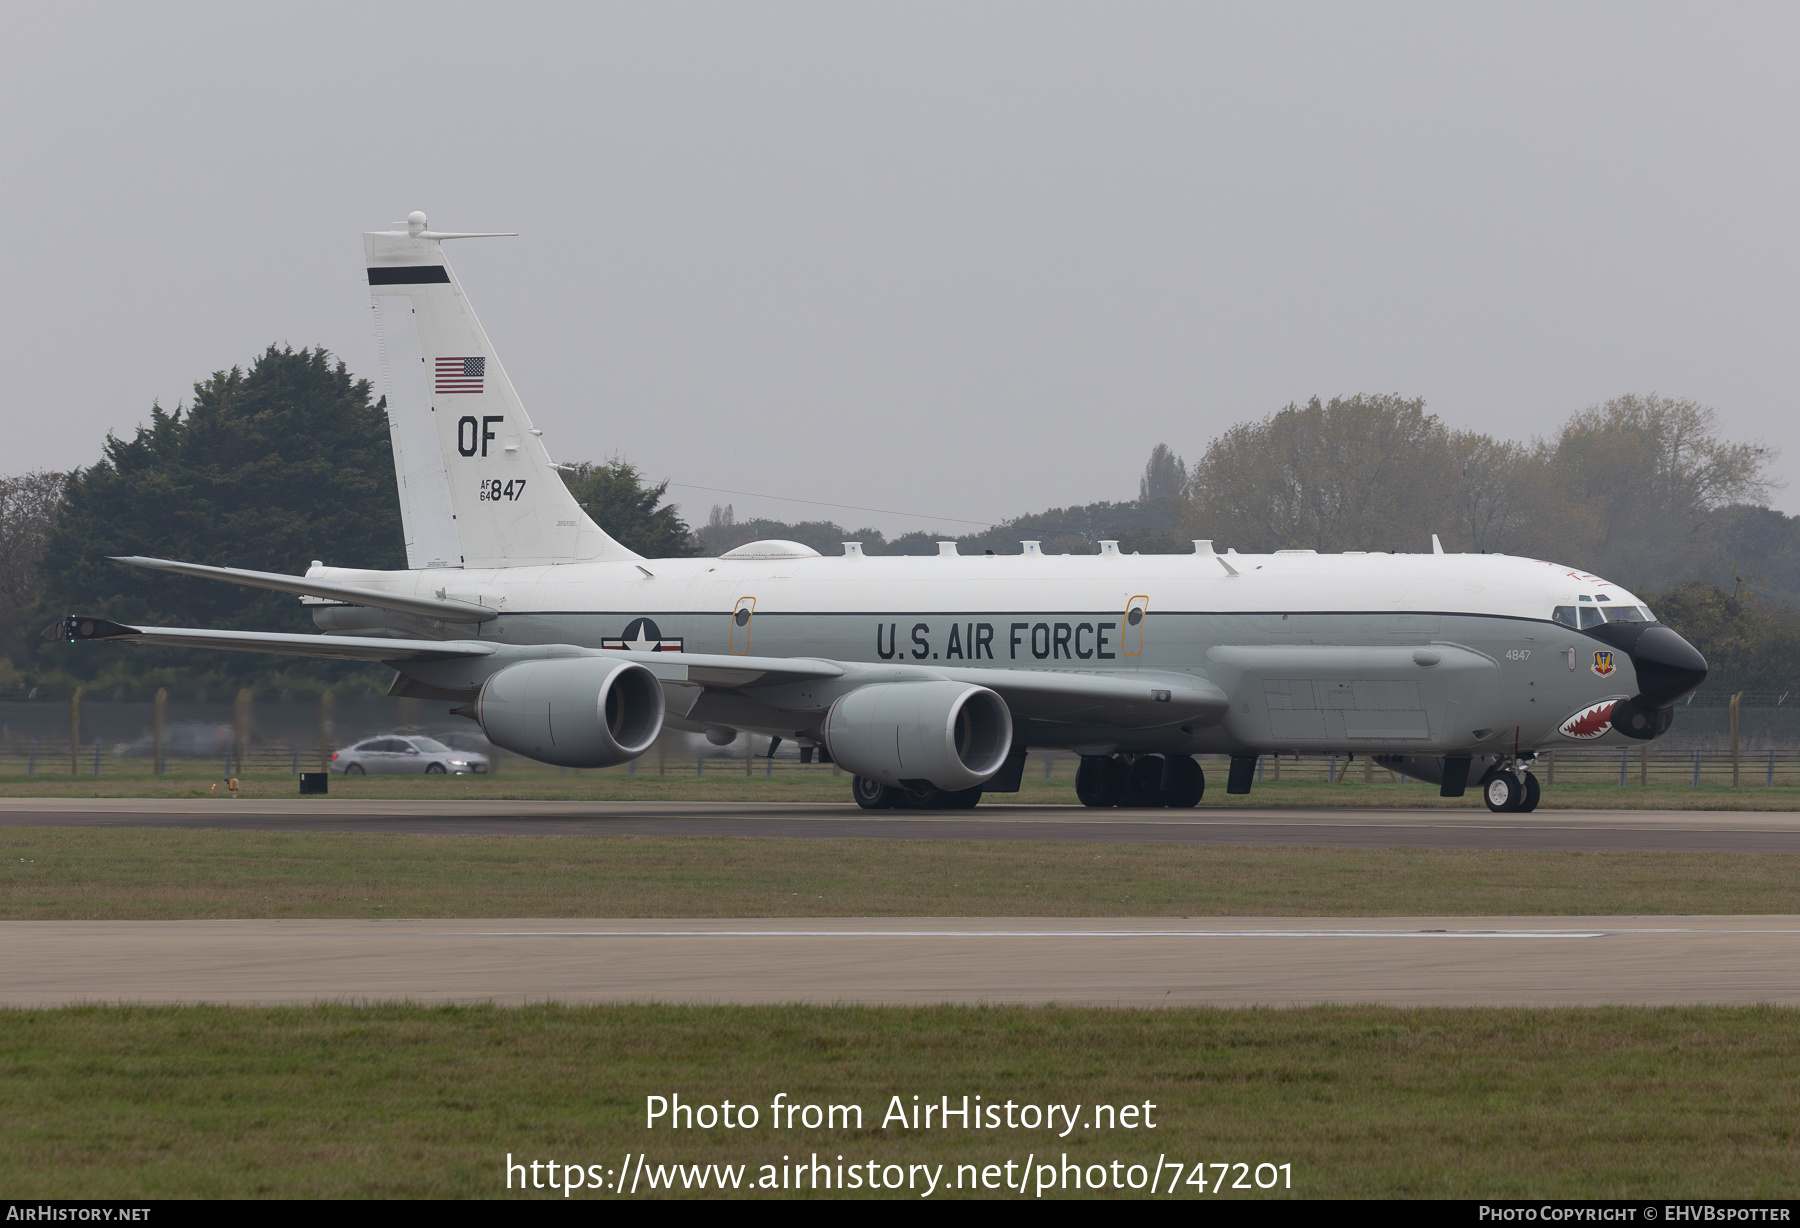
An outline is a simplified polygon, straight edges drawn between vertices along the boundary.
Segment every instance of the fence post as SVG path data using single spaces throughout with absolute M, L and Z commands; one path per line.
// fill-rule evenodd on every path
M 1280 778 L 1280 757 L 1278 752 L 1270 757 L 1270 779 L 1278 781 Z
M 1628 764 L 1628 748 L 1621 748 L 1619 766 L 1619 778 L 1618 783 L 1621 788 L 1625 787 L 1627 782 Z
M 699 777 L 703 776 L 704 766 L 704 758 L 703 753 L 696 751 L 696 776 Z
M 1732 788 L 1738 788 L 1740 781 L 1740 702 L 1744 692 L 1740 691 L 1731 697 L 1729 708 L 1729 725 L 1732 762 Z
M 100 774 L 101 750 L 101 740 L 96 738 L 93 745 L 93 756 L 92 775 L 97 778 Z
M 320 772 L 328 772 L 331 757 L 332 723 L 334 703 L 334 693 L 328 689 L 320 693 L 318 704 L 319 751 Z M 490 762 L 490 773 L 494 769 Z
M 1546 752 L 1544 757 L 1545 761 L 1546 773 L 1545 787 L 1554 787 L 1555 753 L 1552 749 Z
M 666 736 L 659 736 L 657 740 L 659 776 L 665 776 L 667 765 L 667 745 Z
M 1640 788 L 1647 787 L 1648 783 L 1648 743 L 1640 744 Z
M 1368 784 L 1373 783 L 1373 757 L 1365 754 L 1363 768 L 1363 783 Z
M 1328 766 L 1328 784 L 1336 783 L 1336 778 L 1337 756 L 1333 755 L 1329 757 Z
M 154 775 L 161 776 L 164 772 L 164 738 L 167 696 L 167 688 L 159 688 L 154 695 L 153 734 L 154 745 L 153 753 Z
M 1772 787 L 1774 774 L 1775 762 L 1775 750 L 1771 747 L 1768 752 L 1765 783 L 1765 787 Z
M 1702 762 L 1702 752 L 1701 748 L 1696 748 L 1693 753 L 1692 787 L 1697 789 L 1700 785 Z
M 71 777 L 79 775 L 80 715 L 81 688 L 77 687 L 72 691 L 70 699 L 70 734 L 71 750 L 70 771 Z
M 252 691 L 247 688 L 240 688 L 234 704 L 234 733 L 233 756 L 235 771 L 229 774 L 241 777 L 245 775 L 244 762 L 250 719 L 250 707 L 252 700 Z

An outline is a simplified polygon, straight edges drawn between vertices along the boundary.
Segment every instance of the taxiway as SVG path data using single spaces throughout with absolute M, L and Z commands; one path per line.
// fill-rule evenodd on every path
M 1072 919 L 547 920 L 41 921 L 0 923 L 0 1006 L 37 1007 L 96 1002 L 261 1004 L 408 1000 L 415 1002 L 950 1003 L 1223 1006 L 1359 1003 L 1504 1006 L 1800 1003 L 1800 916 L 1747 917 Z
M 1206 808 L 1184 811 L 1098 811 L 1076 806 L 985 805 L 969 812 L 863 811 L 851 804 L 723 802 L 262 799 L 0 798 L 0 826 L 117 826 L 280 831 L 551 835 L 629 835 L 1057 841 L 1449 849 L 1608 850 L 1800 853 L 1800 814 L 1784 811 L 1545 810 L 1526 815 L 1493 814 L 1482 808 L 1440 809 L 1276 808 Z

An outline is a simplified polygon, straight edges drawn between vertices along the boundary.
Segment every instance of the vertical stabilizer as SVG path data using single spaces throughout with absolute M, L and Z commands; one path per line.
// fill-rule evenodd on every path
M 442 252 L 442 236 L 426 229 L 423 214 L 413 214 L 406 231 L 365 233 L 365 252 L 382 363 L 410 567 L 502 567 L 639 558 L 594 524 L 563 484 Z

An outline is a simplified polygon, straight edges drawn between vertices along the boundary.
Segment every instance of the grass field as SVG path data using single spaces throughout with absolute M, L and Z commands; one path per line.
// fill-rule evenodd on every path
M 850 805 L 850 779 L 825 766 L 784 765 L 770 775 L 742 773 L 741 762 L 711 761 L 705 775 L 695 775 L 691 763 L 679 771 L 566 770 L 510 759 L 498 776 L 331 777 L 331 797 L 469 800 L 623 800 L 817 802 Z M 1667 781 L 1640 786 L 1634 773 L 1623 788 L 1613 781 L 1568 780 L 1566 774 L 1542 794 L 1541 809 L 1800 810 L 1800 785 L 1765 786 L 1747 774 L 1738 789 L 1712 779 L 1698 788 Z M 1202 808 L 1289 807 L 1347 807 L 1484 809 L 1474 789 L 1459 799 L 1440 798 L 1435 785 L 1393 782 L 1385 771 L 1366 784 L 1357 770 L 1335 784 L 1319 779 L 1264 780 L 1248 795 L 1227 795 L 1222 772 L 1211 771 Z M 0 775 L 0 797 L 173 797 L 230 799 L 219 772 L 184 764 L 160 778 L 135 760 L 127 767 L 109 767 L 100 775 L 40 772 Z M 983 805 L 1032 804 L 1075 805 L 1072 758 L 1063 760 L 1050 779 L 1028 772 L 1019 792 L 986 794 Z M 239 778 L 244 796 L 297 798 L 297 778 L 284 771 L 268 771 Z
M 1782 855 L 1625 852 L 1370 850 L 988 842 L 571 836 L 541 837 L 285 833 L 148 829 L 0 827 L 0 919 L 129 919 L 335 917 L 1238 916 L 1800 914 L 1800 860 Z
M 1772 1008 L 1129 1010 L 999 1008 L 625 1007 L 428 1008 L 397 1003 L 287 1008 L 84 1008 L 0 1012 L 0 1185 L 12 1198 L 507 1197 L 504 1157 L 616 1168 L 628 1152 L 650 1164 L 746 1165 L 744 1191 L 781 1159 L 944 1165 L 937 1197 L 957 1197 L 958 1165 L 1156 1165 L 1157 1161 L 1291 1165 L 1292 1190 L 1224 1191 L 1227 1197 L 1796 1197 L 1800 1115 L 1800 1011 Z M 283 833 L 134 828 L 0 827 L 0 919 L 205 917 L 1543 915 L 1800 913 L 1800 860 L 1778 855 L 1313 849 L 922 841 Z M 642 796 L 842 800 L 848 784 L 824 772 L 807 779 L 522 773 L 487 780 L 333 779 L 337 796 Z M 1023 1104 L 1155 1104 L 1156 1131 L 909 1131 L 879 1126 L 889 1099 L 968 1095 Z M 689 1102 L 765 1105 L 755 1130 L 645 1131 L 644 1096 L 676 1092 Z M 1262 804 L 1440 804 L 1428 788 L 1266 781 L 1252 798 Z M 863 1129 L 772 1131 L 765 1110 L 778 1091 L 797 1101 L 861 1105 Z M 1618 805 L 1694 805 L 1699 791 L 1574 784 Z M 1721 804 L 1796 802 L 1780 788 L 1719 792 Z M 194 791 L 198 781 L 102 779 L 91 784 Z M 291 796 L 292 777 L 270 777 L 250 789 Z M 1072 800 L 1056 780 L 1020 800 Z M 638 1196 L 700 1195 L 639 1186 Z
M 1079 1163 L 1290 1163 L 1293 1197 L 1794 1197 L 1800 1182 L 1792 1157 L 1800 1140 L 1800 1012 L 1779 1009 L 1403 1010 L 1380 1008 L 1143 1011 L 983 1008 L 428 1008 L 393 1007 L 84 1009 L 0 1012 L 0 1065 L 8 1092 L 0 1129 L 0 1183 L 12 1198 L 506 1196 L 504 1157 L 617 1168 L 626 1153 L 647 1153 L 649 1163 L 744 1163 L 754 1183 L 760 1165 L 819 1155 L 826 1163 L 942 1163 L 953 1187 L 958 1164 Z M 1155 1104 L 1153 1130 L 1074 1130 L 916 1131 L 879 1127 L 890 1096 L 1025 1104 Z M 645 1130 L 645 1096 L 678 1092 L 692 1102 L 860 1104 L 863 1129 L 772 1131 L 766 1106 L 756 1130 Z

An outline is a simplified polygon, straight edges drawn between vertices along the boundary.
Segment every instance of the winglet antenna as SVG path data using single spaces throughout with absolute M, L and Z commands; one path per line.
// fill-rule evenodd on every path
M 1432 553 L 1435 555 L 1443 555 L 1445 552 L 1437 534 L 1433 533 L 1431 536 L 1432 546 Z

